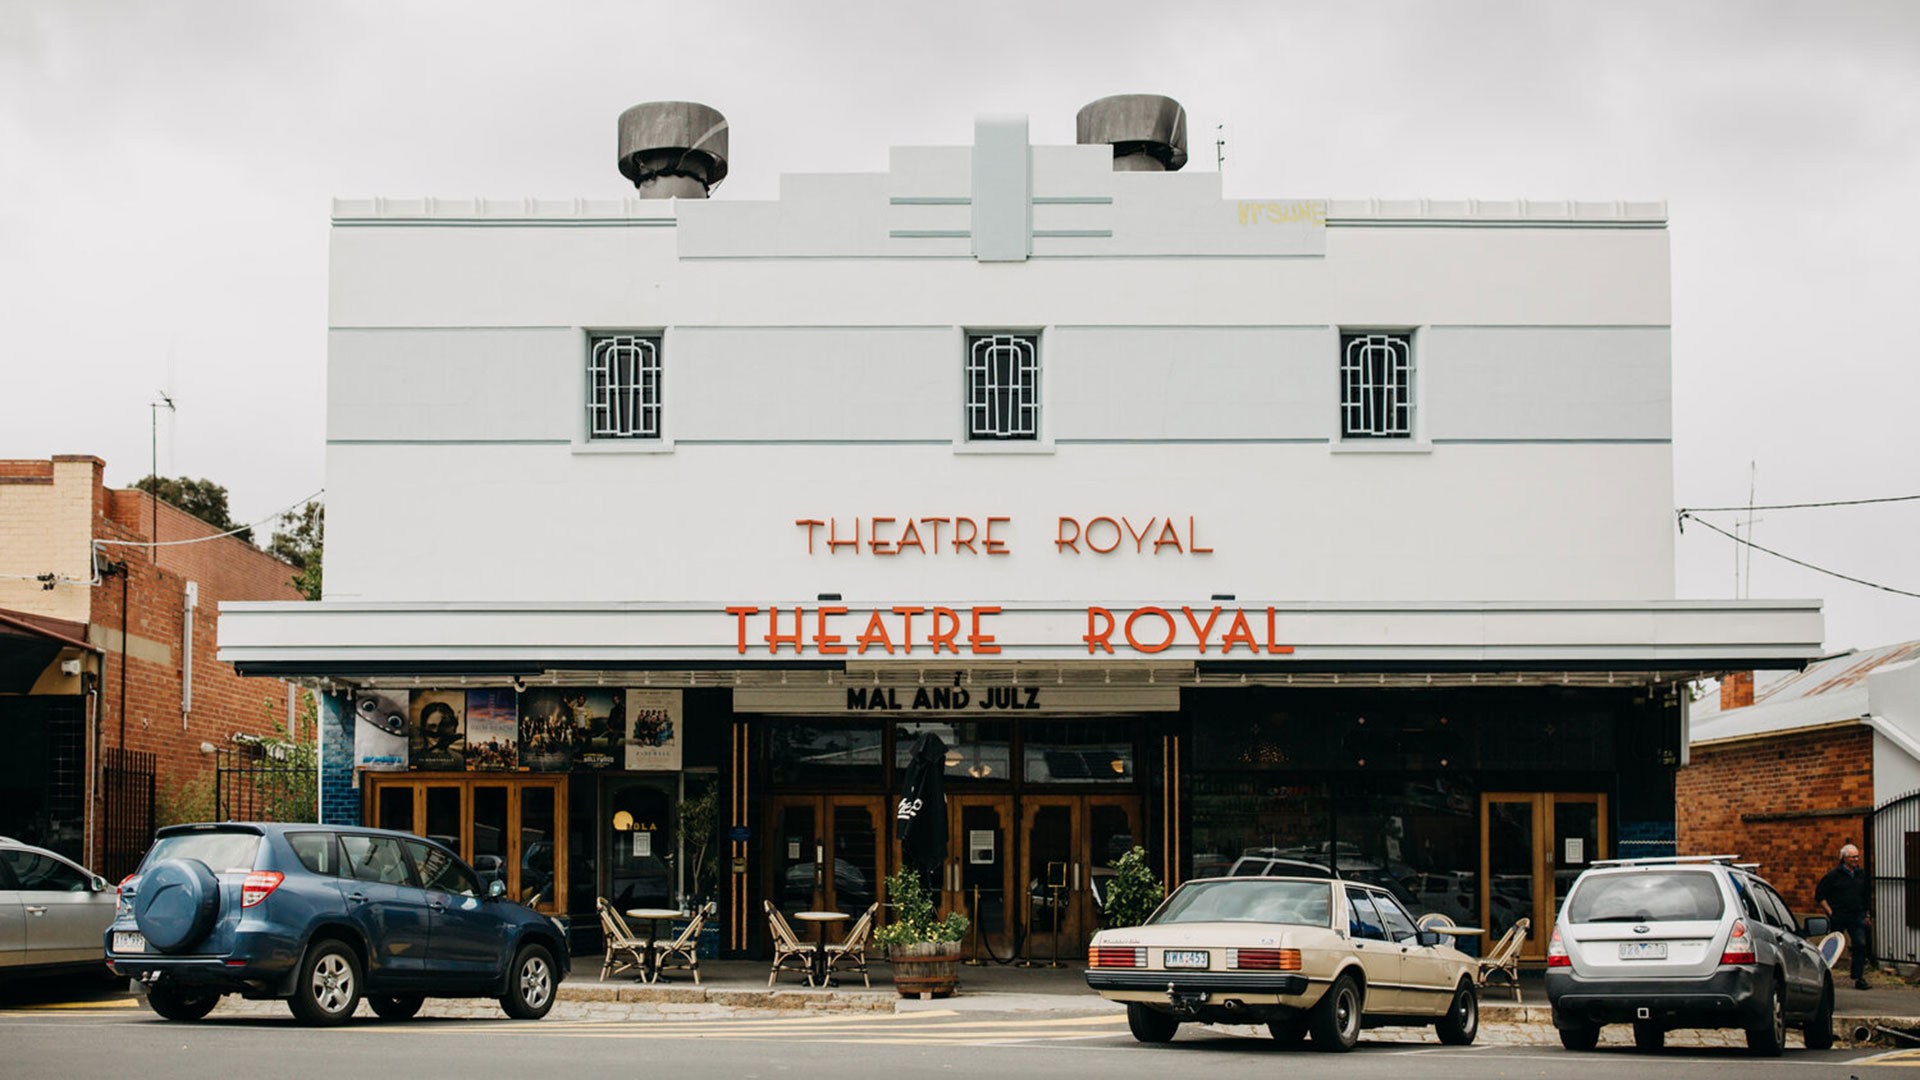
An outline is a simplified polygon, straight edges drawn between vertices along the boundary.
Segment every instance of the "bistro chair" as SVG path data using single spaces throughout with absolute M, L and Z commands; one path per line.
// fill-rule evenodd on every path
M 655 981 L 659 979 L 663 970 L 668 967 L 684 968 L 692 972 L 696 985 L 700 984 L 698 948 L 700 936 L 706 921 L 718 908 L 710 901 L 694 909 L 685 928 L 670 942 L 656 942 L 655 947 L 657 954 L 654 965 Z
M 829 976 L 843 971 L 861 973 L 864 986 L 871 987 L 867 965 L 867 952 L 879 906 L 877 900 L 855 922 L 841 943 L 827 945 L 827 968 Z
M 771 900 L 763 900 L 763 906 L 767 915 L 774 956 L 767 985 L 772 986 L 781 970 L 790 970 L 804 975 L 812 986 L 812 947 L 801 942 L 785 918 Z
M 1496 976 L 1503 980 L 1507 989 L 1511 990 L 1516 1002 L 1520 1000 L 1519 975 L 1519 955 L 1530 929 L 1530 919 L 1524 917 L 1517 920 L 1479 962 L 1478 983 L 1483 993 L 1488 989 Z
M 645 940 L 635 935 L 617 910 L 612 907 L 604 897 L 599 897 L 596 902 L 605 940 L 605 949 L 601 979 L 606 980 L 610 975 L 633 969 L 645 970 L 645 954 L 647 947 Z
M 1444 934 L 1447 929 L 1457 925 L 1449 916 L 1441 912 L 1430 912 L 1420 916 L 1416 921 L 1417 928 L 1424 931 L 1432 931 Z M 1454 947 L 1457 939 L 1447 934 L 1439 944 L 1449 947 Z

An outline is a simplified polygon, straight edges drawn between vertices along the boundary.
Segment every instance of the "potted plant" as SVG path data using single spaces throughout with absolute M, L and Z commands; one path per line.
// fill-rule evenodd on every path
M 1106 886 L 1106 897 L 1101 913 L 1102 928 L 1135 926 L 1144 924 L 1165 898 L 1165 890 L 1148 864 L 1148 854 L 1144 848 L 1136 846 L 1111 864 L 1114 874 Z
M 939 918 L 934 899 L 925 889 L 917 872 L 904 868 L 885 879 L 891 914 L 890 920 L 875 931 L 874 940 L 886 948 L 888 959 L 893 968 L 896 991 L 903 997 L 917 995 L 941 997 L 952 995 L 957 985 L 958 946 L 970 926 L 965 915 L 956 911 Z

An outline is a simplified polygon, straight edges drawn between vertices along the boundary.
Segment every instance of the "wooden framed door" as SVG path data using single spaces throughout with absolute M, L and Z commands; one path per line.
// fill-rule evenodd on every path
M 1020 914 L 1026 929 L 1025 956 L 1034 959 L 1073 958 L 1081 951 L 1086 933 L 1083 905 L 1077 893 L 1085 888 L 1084 847 L 1084 799 L 1079 796 L 1024 796 L 1021 803 L 1021 871 L 1018 879 Z
M 968 795 L 948 796 L 948 853 L 942 899 L 943 910 L 960 911 L 968 915 L 985 947 L 1003 958 L 1010 955 L 1023 913 L 1015 875 L 1012 795 Z
M 1484 793 L 1481 797 L 1481 924 L 1489 931 L 1482 948 L 1488 948 L 1521 917 L 1532 919 L 1529 934 L 1520 954 L 1524 963 L 1544 963 L 1546 945 L 1558 911 L 1574 878 L 1592 862 L 1607 857 L 1607 796 L 1597 793 L 1547 793 Z
M 566 910 L 564 781 L 556 778 L 516 779 L 483 775 L 472 778 L 430 779 L 368 777 L 372 826 L 410 832 L 445 844 L 475 869 L 484 888 L 497 879 L 504 883 L 508 896 L 550 915 Z
M 885 796 L 840 795 L 832 796 L 774 796 L 767 801 L 766 897 L 789 916 L 803 910 L 838 910 L 856 918 L 881 897 L 883 879 L 888 870 L 889 803 Z

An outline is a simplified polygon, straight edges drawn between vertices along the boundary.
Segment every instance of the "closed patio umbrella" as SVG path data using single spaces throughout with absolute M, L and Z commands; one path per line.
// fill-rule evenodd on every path
M 900 843 L 904 863 L 918 872 L 923 885 L 930 890 L 937 890 L 938 875 L 945 858 L 948 835 L 944 785 L 946 746 L 938 734 L 923 731 L 914 742 L 896 815 L 896 836 Z

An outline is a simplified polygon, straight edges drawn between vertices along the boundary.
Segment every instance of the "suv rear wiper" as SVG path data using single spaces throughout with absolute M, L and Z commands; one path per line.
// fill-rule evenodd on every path
M 1632 914 L 1603 916 L 1590 918 L 1584 921 L 1590 923 L 1641 922 L 1655 921 L 1650 915 L 1643 913 Z

